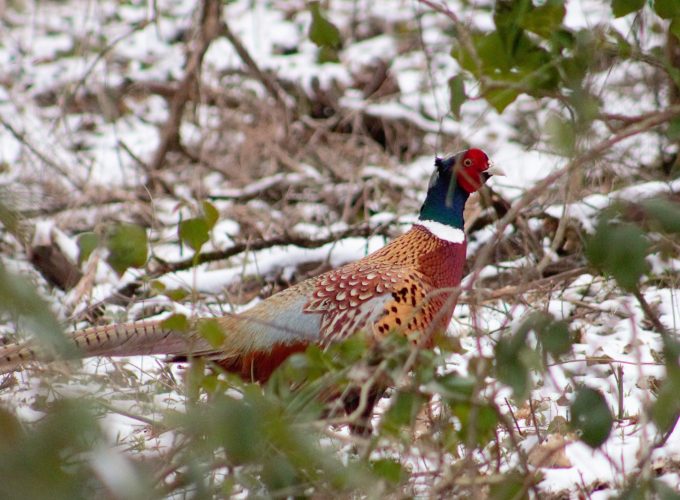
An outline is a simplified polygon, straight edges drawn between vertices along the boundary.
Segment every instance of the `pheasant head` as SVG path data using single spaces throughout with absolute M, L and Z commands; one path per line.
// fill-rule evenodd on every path
M 420 212 L 420 220 L 434 222 L 458 229 L 463 229 L 463 209 L 470 194 L 481 188 L 491 175 L 503 175 L 502 171 L 493 165 L 486 153 L 479 149 L 472 148 L 461 152 L 445 159 L 437 158 L 435 162 L 435 170 L 431 177 L 426 198 Z

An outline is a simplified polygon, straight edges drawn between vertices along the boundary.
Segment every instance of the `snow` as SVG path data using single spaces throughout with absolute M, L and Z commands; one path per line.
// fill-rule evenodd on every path
M 71 261 L 78 260 L 77 234 L 132 214 L 151 229 L 153 255 L 171 264 L 192 255 L 177 243 L 177 221 L 195 215 L 197 199 L 210 199 L 221 214 L 204 251 L 228 250 L 237 242 L 262 238 L 281 227 L 301 237 L 325 238 L 362 223 L 373 229 L 385 225 L 396 235 L 417 221 L 417 206 L 425 192 L 435 153 L 444 156 L 469 146 L 483 147 L 507 176 L 493 179 L 492 188 L 511 203 L 542 179 L 566 165 L 566 159 L 551 152 L 545 139 L 518 141 L 516 117 L 528 113 L 541 128 L 557 107 L 549 102 L 537 109 L 535 100 L 522 96 L 502 116 L 489 108 L 472 87 L 460 121 L 449 115 L 447 78 L 461 70 L 450 56 L 450 21 L 411 1 L 359 2 L 383 27 L 376 34 L 344 44 L 337 63 L 317 64 L 317 49 L 308 39 L 309 11 L 294 2 L 235 1 L 225 4 L 227 22 L 262 69 L 314 96 L 315 89 L 335 93 L 348 115 L 404 120 L 423 133 L 421 154 L 403 160 L 367 149 L 345 177 L 330 173 L 273 134 L 247 97 L 265 100 L 267 93 L 257 79 L 244 76 L 245 66 L 227 39 L 217 39 L 205 55 L 200 93 L 222 88 L 246 110 L 215 105 L 205 99 L 190 103 L 180 132 L 188 150 L 202 153 L 179 171 L 160 172 L 175 196 L 153 195 L 151 213 L 130 209 L 151 197 L 142 187 L 148 175 L 144 165 L 158 148 L 158 131 L 168 117 L 167 100 L 160 95 L 126 96 L 119 116 L 106 117 L 87 106 L 65 112 L 66 97 L 77 88 L 77 97 L 104 108 L 106 93 L 127 81 L 176 83 L 184 73 L 186 46 L 181 36 L 193 23 L 195 2 L 116 3 L 72 0 L 54 3 L 28 2 L 23 11 L 0 7 L 8 21 L 0 50 L 0 117 L 23 137 L 21 141 L 0 124 L 0 191 L 40 187 L 30 220 L 33 244 L 56 244 Z M 575 382 L 600 389 L 615 413 L 619 403 L 616 369 L 623 366 L 624 415 L 601 450 L 594 451 L 574 439 L 564 448 L 572 468 L 541 468 L 540 492 L 577 494 L 580 488 L 606 483 L 606 489 L 590 493 L 591 499 L 619 493 L 656 431 L 646 420 L 653 380 L 665 377 L 661 336 L 652 330 L 634 298 L 618 292 L 612 282 L 585 272 L 549 295 L 522 293 L 478 305 L 460 304 L 448 332 L 460 337 L 461 351 L 448 358 L 447 367 L 467 375 L 472 360 L 492 357 L 500 336 L 516 330 L 530 312 L 540 310 L 570 322 L 578 341 L 563 360 L 551 360 L 549 372 L 535 379 L 532 399 L 543 404 L 539 415 L 549 423 L 556 415 L 569 417 L 559 398 L 572 397 Z M 161 380 L 162 357 L 142 356 L 116 360 L 88 359 L 51 387 L 40 383 L 37 373 L 18 373 L 16 386 L 0 391 L 0 401 L 26 423 L 37 422 L 45 415 L 34 402 L 42 398 L 93 396 L 112 402 L 100 423 L 111 446 L 94 451 L 91 464 L 107 485 L 125 483 L 136 474 L 126 447 L 140 440 L 146 444 L 140 454 L 159 455 L 172 448 L 177 436 L 172 432 L 149 437 L 148 426 L 124 413 L 154 416 L 165 410 L 182 411 L 187 397 Z M 261 294 L 231 303 L 231 290 L 253 278 L 267 286 L 297 278 L 300 269 L 326 264 L 335 267 L 360 258 L 385 245 L 386 236 L 352 237 L 315 248 L 281 245 L 158 277 L 168 289 L 183 288 L 197 293 L 182 303 L 160 294 L 128 306 L 108 305 L 103 312 L 110 319 L 163 318 L 176 311 L 193 317 L 247 309 L 261 300 Z M 617 200 L 638 202 L 646 197 L 680 192 L 680 181 L 647 181 L 646 165 L 655 165 L 663 145 L 660 135 L 648 133 L 621 142 L 601 160 L 587 164 L 586 174 L 609 173 L 626 185 L 621 188 L 588 186 L 566 205 L 560 202 L 561 184 L 526 209 L 527 226 L 537 233 L 545 223 L 536 213 L 571 219 L 587 232 L 593 232 L 598 212 Z M 31 278 L 62 320 L 87 326 L 80 313 L 145 274 L 132 269 L 119 278 L 98 254 L 91 288 L 80 304 L 72 304 L 77 294 L 53 289 L 35 272 L 21 244 L 2 231 L 0 243 L 4 267 Z M 615 88 L 628 78 L 652 79 L 643 66 L 631 63 L 594 76 L 589 82 L 609 113 L 640 113 L 658 108 L 648 85 L 638 85 L 626 95 Z M 680 327 L 679 259 L 655 253 L 648 257 L 652 277 L 667 277 L 645 284 L 644 294 L 666 327 L 676 333 Z M 366 99 L 354 83 L 354 75 L 376 60 L 386 61 L 401 91 L 397 95 Z M 609 3 L 588 0 L 568 0 L 566 25 L 591 31 L 611 18 Z M 490 290 L 500 290 L 504 274 L 534 270 L 534 255 L 506 260 L 505 256 L 483 266 L 474 278 Z M 237 168 L 262 155 L 271 157 L 270 145 L 275 143 L 281 156 L 260 167 L 268 174 L 244 184 Z M 399 454 L 403 464 L 425 474 L 439 466 L 416 446 Z M 365 213 L 348 215 L 328 205 L 342 206 L 357 187 L 368 187 Z M 661 448 L 652 452 L 655 461 L 680 461 L 680 425 Z M 491 11 L 474 17 L 456 1 L 448 3 L 462 20 L 482 29 L 492 27 Z M 428 51 L 404 49 L 405 30 L 415 29 L 415 12 L 421 12 L 422 43 Z M 344 35 L 350 33 L 352 2 L 329 3 Z M 491 225 L 470 236 L 469 256 L 497 236 Z M 76 193 L 115 193 L 116 188 L 125 193 L 112 204 L 95 198 L 81 206 Z M 421 220 L 437 236 L 459 244 L 464 233 Z M 290 205 L 265 199 L 265 191 L 285 191 L 299 189 Z M 491 382 L 489 392 L 505 413 L 510 390 Z M 48 203 L 53 192 L 66 195 L 69 207 L 52 217 Z M 611 23 L 625 37 L 637 28 L 632 15 Z M 303 127 L 290 133 L 290 141 L 321 141 Z M 659 478 L 672 488 L 680 489 L 680 474 L 668 471 Z M 237 122 L 262 128 L 265 137 L 256 142 Z M 657 34 L 636 33 L 647 48 L 658 42 Z M 346 137 L 335 142 L 323 145 L 343 156 Z M 611 131 L 595 126 L 589 141 L 611 136 Z M 466 278 L 461 287 L 473 296 L 473 277 Z M 539 441 L 530 433 L 522 444 L 527 450 Z M 514 227 L 505 227 L 503 238 L 519 238 Z M 416 486 L 426 495 L 428 476 L 424 474 Z M 219 155 L 234 150 L 228 165 Z M 564 257 L 555 251 L 548 256 L 553 263 Z M 15 331 L 8 318 L 2 333 Z M 169 369 L 181 381 L 181 366 Z M 538 242 L 549 251 L 550 236 Z M 511 452 L 506 467 L 518 460 Z M 633 158 L 620 164 L 611 158 Z

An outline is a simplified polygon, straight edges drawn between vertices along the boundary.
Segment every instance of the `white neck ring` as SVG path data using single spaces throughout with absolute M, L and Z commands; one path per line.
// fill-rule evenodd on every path
M 430 220 L 419 220 L 416 224 L 421 226 L 428 230 L 434 236 L 450 243 L 459 244 L 463 243 L 465 240 L 465 235 L 464 231 L 458 228 L 455 228 L 445 224 Z

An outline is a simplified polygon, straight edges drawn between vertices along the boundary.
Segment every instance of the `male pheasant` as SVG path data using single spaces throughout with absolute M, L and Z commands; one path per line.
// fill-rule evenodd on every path
M 200 356 L 214 361 L 228 371 L 237 373 L 247 380 L 266 381 L 277 366 L 293 353 L 302 351 L 310 344 L 325 346 L 362 330 L 374 341 L 378 341 L 392 332 L 407 336 L 412 342 L 428 346 L 434 332 L 444 330 L 451 319 L 456 299 L 455 287 L 460 284 L 466 255 L 466 241 L 463 229 L 463 209 L 469 195 L 480 188 L 492 174 L 499 173 L 480 149 L 470 149 L 445 159 L 438 159 L 418 221 L 410 230 L 379 250 L 360 260 L 299 283 L 265 300 L 243 314 L 223 316 L 217 319 L 225 335 L 223 344 L 216 348 L 196 333 L 186 334 L 164 328 L 158 320 L 94 327 L 74 332 L 70 336 L 81 356 L 119 356 L 153 354 L 165 354 L 175 357 Z M 0 372 L 11 371 L 31 360 L 49 361 L 49 356 L 29 344 L 0 345 Z

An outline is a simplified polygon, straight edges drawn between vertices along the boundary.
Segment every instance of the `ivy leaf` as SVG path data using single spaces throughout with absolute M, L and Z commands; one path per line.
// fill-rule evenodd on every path
M 183 220 L 179 223 L 179 238 L 196 252 L 199 252 L 201 248 L 209 239 L 209 225 L 205 218 L 201 217 Z
M 612 11 L 615 17 L 622 17 L 633 12 L 640 10 L 644 6 L 645 0 L 612 0 Z
M 86 232 L 79 235 L 77 241 L 78 249 L 79 247 L 78 263 L 81 264 L 86 261 L 99 244 L 99 237 L 96 233 L 92 232 Z
M 121 276 L 129 267 L 143 267 L 147 261 L 148 253 L 148 243 L 146 231 L 143 227 L 133 224 L 121 223 L 114 226 L 109 230 L 106 240 L 106 244 L 109 254 L 106 260 L 116 272 Z
M 460 120 L 460 112 L 462 104 L 466 101 L 465 84 L 463 75 L 459 74 L 449 79 L 448 83 L 450 95 L 450 105 L 451 111 L 456 118 Z
M 603 395 L 598 391 L 587 387 L 583 387 L 578 390 L 575 398 L 571 406 L 571 427 L 581 433 L 580 437 L 583 442 L 592 448 L 597 448 L 603 444 L 608 438 L 612 428 L 613 420 L 610 410 Z
M 586 255 L 592 264 L 604 272 L 612 276 L 623 289 L 630 292 L 635 291 L 641 277 L 648 269 L 648 264 L 645 259 L 649 248 L 649 243 L 643 232 L 638 226 L 628 223 L 615 223 L 602 219 L 598 224 L 595 234 L 587 241 L 586 250 Z

